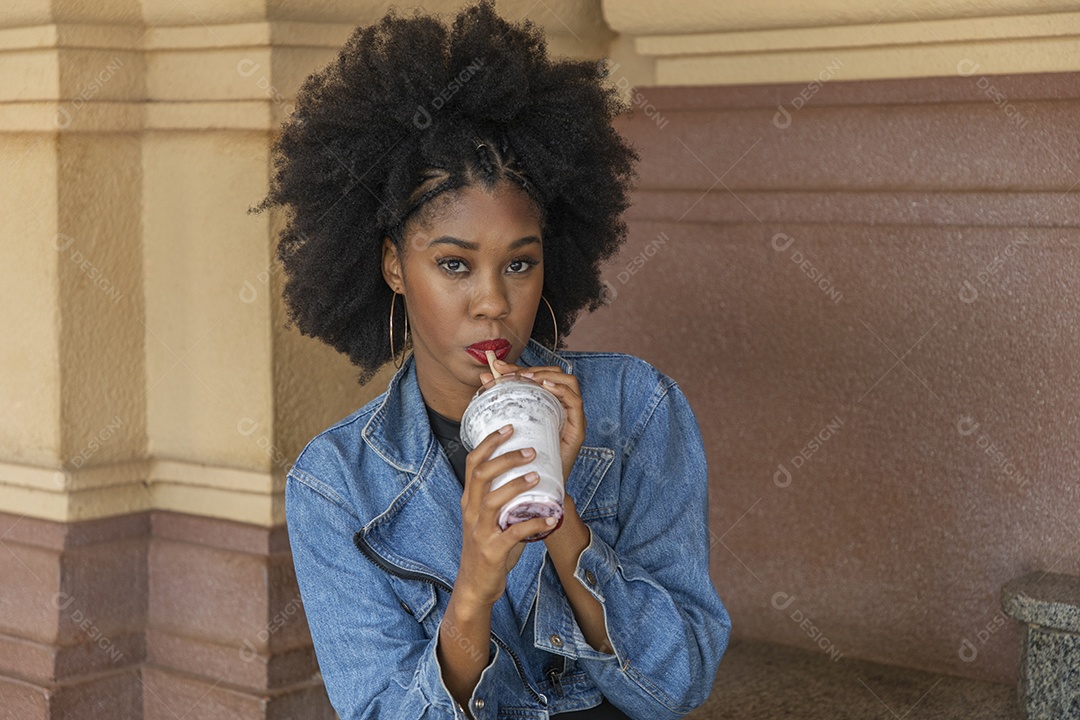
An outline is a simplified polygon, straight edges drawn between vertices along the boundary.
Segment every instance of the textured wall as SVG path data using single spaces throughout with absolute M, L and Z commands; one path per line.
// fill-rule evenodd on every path
M 623 350 L 649 359 L 684 387 L 702 425 L 710 463 L 714 578 L 740 636 L 815 648 L 823 652 L 1005 682 L 1013 679 L 1017 654 L 1016 625 L 1000 616 L 998 594 L 1003 583 L 1030 570 L 1080 573 L 1078 454 L 1080 382 L 1076 373 L 1080 244 L 1076 120 L 1080 105 L 1080 75 L 1066 75 L 831 83 L 788 118 L 777 111 L 805 88 L 800 85 L 697 89 L 641 88 L 658 114 L 637 113 L 619 124 L 644 157 L 628 245 L 604 274 L 616 295 L 612 305 L 582 319 L 569 340 L 572 348 Z M 1014 114 L 985 94 L 987 82 L 1008 98 Z

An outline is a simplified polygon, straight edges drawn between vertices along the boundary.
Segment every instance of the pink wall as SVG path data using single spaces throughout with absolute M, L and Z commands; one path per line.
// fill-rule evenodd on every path
M 733 617 L 735 635 L 810 648 L 831 654 L 1003 682 L 1013 682 L 1018 654 L 1017 627 L 1000 613 L 999 588 L 1012 578 L 1036 569 L 1080 575 L 1080 421 L 1079 341 L 1080 193 L 1080 74 L 828 83 L 798 111 L 791 104 L 804 85 L 721 88 L 643 88 L 648 104 L 617 125 L 641 151 L 641 182 L 630 214 L 631 236 L 624 251 L 604 274 L 618 294 L 611 306 L 581 319 L 568 340 L 570 348 L 624 351 L 644 358 L 681 383 L 701 423 L 710 465 L 713 578 Z

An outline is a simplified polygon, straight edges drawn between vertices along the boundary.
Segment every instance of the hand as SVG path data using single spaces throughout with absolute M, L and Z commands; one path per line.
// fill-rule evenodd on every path
M 525 368 L 496 359 L 496 369 L 502 374 L 519 374 L 543 383 L 560 401 L 566 413 L 566 420 L 560 436 L 560 454 L 562 462 L 564 483 L 569 476 L 585 438 L 586 424 L 581 394 L 577 379 L 574 375 L 565 373 L 558 366 L 531 367 Z M 484 371 L 479 379 L 485 383 L 492 379 L 492 374 Z
M 535 518 L 510 525 L 504 532 L 498 525 L 498 513 L 504 505 L 525 490 L 536 485 L 521 475 L 494 490 L 489 489 L 493 480 L 516 467 L 529 463 L 536 456 L 533 448 L 514 451 L 492 458 L 498 446 L 513 434 L 512 426 L 508 433 L 492 432 L 466 456 L 465 486 L 462 498 L 463 542 L 461 562 L 454 590 L 464 589 L 471 600 L 487 607 L 493 606 L 505 590 L 506 575 L 516 563 L 525 546 L 524 538 L 550 530 L 545 518 Z

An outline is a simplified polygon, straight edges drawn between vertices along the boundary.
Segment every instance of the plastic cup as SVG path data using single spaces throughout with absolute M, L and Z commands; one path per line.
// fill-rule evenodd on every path
M 492 457 L 527 448 L 533 448 L 536 454 L 529 463 L 515 467 L 492 480 L 491 491 L 531 471 L 538 472 L 539 482 L 508 501 L 501 509 L 498 520 L 501 529 L 506 530 L 510 525 L 537 517 L 556 517 L 559 521 L 551 529 L 525 538 L 527 542 L 541 540 L 561 526 L 563 517 L 564 482 L 559 440 L 565 420 L 565 413 L 558 398 L 535 380 L 515 375 L 503 375 L 483 385 L 476 393 L 464 412 L 461 423 L 461 441 L 470 452 L 487 436 L 508 424 L 514 425 L 512 434 L 499 445 Z

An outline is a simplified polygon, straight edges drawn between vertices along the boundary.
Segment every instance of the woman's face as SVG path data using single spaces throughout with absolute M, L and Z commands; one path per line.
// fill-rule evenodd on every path
M 405 296 L 419 385 L 426 403 L 434 410 L 457 421 L 480 384 L 480 375 L 488 366 L 466 349 L 483 341 L 504 341 L 509 348 L 502 360 L 515 363 L 531 335 L 542 291 L 544 272 L 540 220 L 535 205 L 521 189 L 508 183 L 501 183 L 491 190 L 473 185 L 437 197 L 415 220 L 406 224 L 403 265 L 389 237 L 383 242 L 383 272 L 389 286 Z

